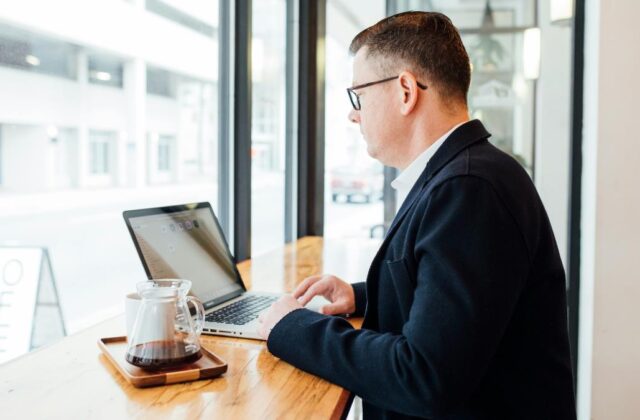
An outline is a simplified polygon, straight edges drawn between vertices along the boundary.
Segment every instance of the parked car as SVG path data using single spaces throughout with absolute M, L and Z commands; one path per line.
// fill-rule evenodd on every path
M 377 199 L 381 199 L 383 194 L 383 185 L 384 181 L 383 168 L 380 164 L 376 164 L 369 167 L 345 166 L 333 169 L 330 173 L 330 181 L 332 198 L 333 202 L 337 202 L 341 196 L 344 196 L 347 202 L 353 202 L 355 197 L 367 203 L 371 202 Z

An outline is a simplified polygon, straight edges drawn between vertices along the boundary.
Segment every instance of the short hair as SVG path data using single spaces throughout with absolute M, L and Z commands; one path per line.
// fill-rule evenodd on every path
M 386 71 L 398 71 L 398 64 L 411 66 L 410 70 L 427 77 L 446 103 L 455 98 L 466 104 L 471 76 L 471 67 L 469 58 L 458 31 L 448 17 L 441 13 L 409 11 L 388 17 L 359 33 L 352 41 L 349 50 L 354 56 L 362 47 L 367 47 L 367 57 L 376 56 L 384 59 L 382 64 Z

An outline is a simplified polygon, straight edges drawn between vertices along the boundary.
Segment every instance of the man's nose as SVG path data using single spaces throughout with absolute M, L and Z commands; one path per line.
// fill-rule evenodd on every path
M 349 121 L 359 124 L 360 122 L 360 118 L 359 111 L 353 109 L 349 112 L 348 117 Z

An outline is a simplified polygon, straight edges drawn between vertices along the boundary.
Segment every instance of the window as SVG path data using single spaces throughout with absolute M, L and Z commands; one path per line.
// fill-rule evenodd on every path
M 286 8 L 284 0 L 253 0 L 252 77 L 252 144 L 251 149 L 252 171 L 252 228 L 251 255 L 257 255 L 284 244 L 285 166 L 285 95 Z
M 491 142 L 514 157 L 532 176 L 549 214 L 561 255 L 566 264 L 568 222 L 570 142 L 571 54 L 571 24 L 555 25 L 550 20 L 550 5 L 548 1 L 526 0 L 470 0 L 463 2 L 455 0 L 399 0 L 397 13 L 408 10 L 429 10 L 442 12 L 450 17 L 459 30 L 473 65 L 472 79 L 468 99 L 471 117 L 481 119 L 491 134 Z
M 437 11 L 449 16 L 460 32 L 472 64 L 472 78 L 468 96 L 470 116 L 481 120 L 492 134 L 490 141 L 500 148 L 514 157 L 532 176 L 534 169 L 534 140 L 535 76 L 530 75 L 525 66 L 525 58 L 527 54 L 524 34 L 526 30 L 536 25 L 536 12 L 537 2 L 533 0 L 506 0 L 496 1 L 477 0 L 469 1 L 462 7 L 458 1 L 450 0 L 400 0 L 398 11 L 414 10 Z
M 135 1 L 92 2 L 90 7 L 79 1 L 72 20 L 64 7 L 46 17 L 46 22 L 19 7 L 10 12 L 0 11 L 0 135 L 2 139 L 0 206 L 2 210 L 1 241 L 35 244 L 48 248 L 68 333 L 72 333 L 120 312 L 124 295 L 135 290 L 135 283 L 147 279 L 121 217 L 122 210 L 209 200 L 216 212 L 221 205 L 218 201 L 218 11 L 219 1 Z M 161 18 L 150 8 L 160 3 L 170 6 L 175 19 Z M 192 30 L 201 22 L 207 30 Z
M 384 178 L 382 165 L 367 154 L 366 147 L 358 126 L 348 120 L 347 116 L 351 109 L 351 105 L 345 89 L 352 85 L 352 60 L 348 51 L 352 38 L 363 29 L 375 23 L 385 16 L 385 2 L 381 0 L 371 1 L 329 0 L 327 4 L 326 54 L 325 125 L 325 236 L 347 238 L 351 237 L 364 238 L 379 236 L 379 231 L 384 222 L 383 191 Z
M 150 94 L 172 98 L 176 98 L 176 81 L 174 75 L 168 71 L 150 66 L 146 68 L 147 74 L 147 93 Z
M 169 171 L 171 168 L 170 161 L 171 153 L 171 145 L 173 141 L 173 138 L 169 136 L 160 136 L 159 138 L 157 150 L 158 152 L 158 160 L 157 167 L 158 171 Z
M 123 88 L 123 64 L 122 60 L 102 54 L 95 53 L 88 55 L 88 79 L 89 83 L 100 85 Z
M 0 65 L 26 72 L 43 74 L 70 79 L 76 79 L 78 72 L 76 64 L 77 56 L 76 48 L 72 44 L 32 32 L 14 25 L 2 24 L 0 28 Z
M 115 136 L 113 132 L 95 131 L 91 130 L 90 133 L 90 158 L 89 156 L 90 164 L 90 173 L 98 175 L 103 174 L 108 174 L 110 171 L 110 156 L 111 145 Z

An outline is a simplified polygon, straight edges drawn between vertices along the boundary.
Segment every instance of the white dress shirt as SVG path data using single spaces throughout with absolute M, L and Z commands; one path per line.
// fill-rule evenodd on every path
M 410 191 L 427 165 L 429 161 L 435 154 L 440 147 L 454 130 L 461 126 L 464 122 L 455 126 L 436 141 L 423 152 L 404 170 L 391 182 L 391 186 L 396 190 L 396 212 L 399 210 Z

